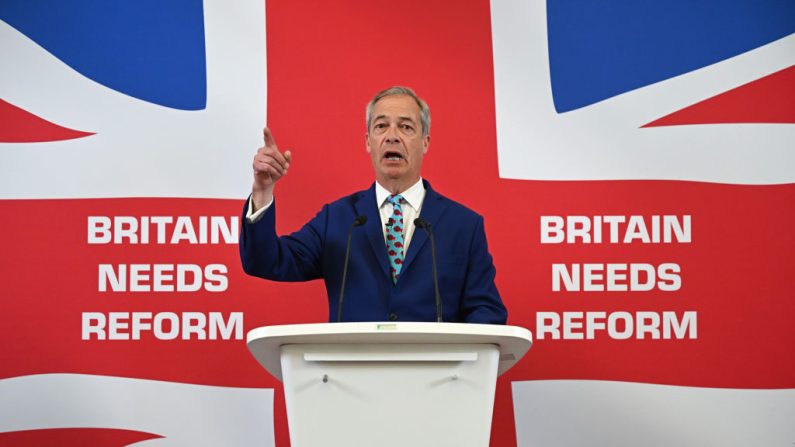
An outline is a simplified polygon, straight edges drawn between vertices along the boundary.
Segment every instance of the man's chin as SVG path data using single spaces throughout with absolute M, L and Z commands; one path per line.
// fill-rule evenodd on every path
M 386 168 L 381 171 L 384 177 L 393 180 L 398 180 L 404 177 L 406 173 L 405 169 L 399 168 Z

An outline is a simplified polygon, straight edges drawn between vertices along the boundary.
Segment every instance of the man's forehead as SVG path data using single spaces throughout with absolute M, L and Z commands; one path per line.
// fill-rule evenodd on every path
M 404 95 L 392 95 L 382 98 L 374 104 L 372 121 L 388 120 L 407 121 L 415 123 L 419 121 L 420 117 L 420 109 L 418 104 L 410 96 Z
M 421 109 L 419 105 L 412 97 L 405 95 L 390 95 L 382 98 L 372 106 L 376 115 L 381 115 L 384 110 L 401 110 L 404 115 L 414 114 L 419 115 Z
M 418 118 L 415 116 L 402 114 L 398 115 L 394 115 L 380 114 L 374 117 L 372 121 L 377 121 L 383 119 L 394 119 L 402 121 L 410 121 L 414 122 Z

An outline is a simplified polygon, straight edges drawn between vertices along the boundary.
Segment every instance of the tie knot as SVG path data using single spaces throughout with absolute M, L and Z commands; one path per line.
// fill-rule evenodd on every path
M 387 200 L 394 206 L 400 206 L 400 205 L 403 200 L 403 196 L 399 194 L 393 194 L 395 195 L 390 195 Z

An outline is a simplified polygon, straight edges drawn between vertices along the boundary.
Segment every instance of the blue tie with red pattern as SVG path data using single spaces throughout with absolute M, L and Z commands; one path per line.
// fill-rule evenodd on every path
M 387 222 L 386 241 L 388 257 L 389 257 L 391 274 L 394 284 L 399 277 L 404 257 L 403 218 L 401 203 L 404 199 L 400 194 L 389 196 L 387 200 L 393 205 L 393 211 L 392 215 Z

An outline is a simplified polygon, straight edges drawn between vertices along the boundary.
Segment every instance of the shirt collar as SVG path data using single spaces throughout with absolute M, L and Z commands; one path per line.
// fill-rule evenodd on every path
M 415 210 L 419 210 L 425 195 L 425 190 L 422 178 L 420 178 L 416 183 L 402 193 L 401 194 L 406 202 Z M 376 181 L 375 186 L 376 200 L 380 209 L 391 194 L 391 193 Z

